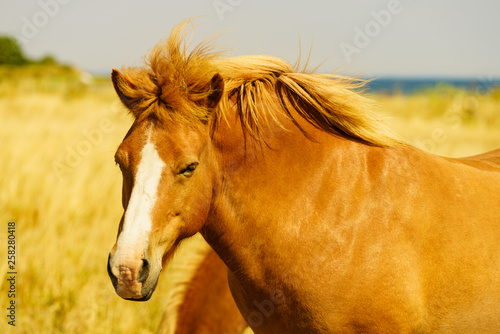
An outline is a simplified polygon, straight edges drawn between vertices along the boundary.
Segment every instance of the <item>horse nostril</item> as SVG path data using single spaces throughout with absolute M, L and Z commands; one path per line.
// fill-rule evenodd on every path
M 143 261 L 141 268 L 139 270 L 137 278 L 137 282 L 140 283 L 144 283 L 148 277 L 149 275 L 150 266 L 150 262 L 148 258 L 146 256 L 145 258 L 141 260 Z
M 118 283 L 118 280 L 112 272 L 110 262 L 111 258 L 111 254 L 109 254 L 108 259 L 107 267 L 107 271 L 112 283 L 113 287 L 116 288 Z

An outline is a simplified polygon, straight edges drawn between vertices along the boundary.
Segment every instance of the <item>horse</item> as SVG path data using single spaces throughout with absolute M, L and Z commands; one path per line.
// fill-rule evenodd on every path
M 254 333 L 500 333 L 500 150 L 468 158 L 450 158 L 434 155 L 413 147 L 391 131 L 361 91 L 363 82 L 355 78 L 311 72 L 272 56 L 225 57 L 211 37 L 190 49 L 186 40 L 193 30 L 187 21 L 174 28 L 167 40 L 159 43 L 148 54 L 146 66 L 112 71 L 112 80 L 118 97 L 133 116 L 134 122 L 114 155 L 123 175 L 123 214 L 119 226 L 117 240 L 109 255 L 109 274 L 117 294 L 124 299 L 143 301 L 151 297 L 163 266 L 168 262 L 180 241 L 199 232 L 227 266 L 229 287 L 238 308 Z
M 230 293 L 227 277 L 227 267 L 213 250 L 203 239 L 200 235 L 196 234 L 186 242 L 181 243 L 167 270 L 171 289 L 166 297 L 166 308 L 157 331 L 158 334 L 210 334 L 214 333 L 227 334 L 250 334 L 251 332 L 246 322 L 240 313 Z

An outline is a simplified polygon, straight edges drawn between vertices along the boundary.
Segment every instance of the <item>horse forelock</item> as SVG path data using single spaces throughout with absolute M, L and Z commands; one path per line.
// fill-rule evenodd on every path
M 221 52 L 212 52 L 213 48 L 210 38 L 195 47 L 191 52 L 187 52 L 188 43 L 187 39 L 189 31 L 193 28 L 185 29 L 191 21 L 187 21 L 174 28 L 168 39 L 157 44 L 145 57 L 145 67 L 131 67 L 122 69 L 122 75 L 132 84 L 127 87 L 123 87 L 126 95 L 131 97 L 135 102 L 129 110 L 136 119 L 142 119 L 152 116 L 157 119 L 175 121 L 181 119 L 185 122 L 196 122 L 201 121 L 206 122 L 210 116 L 210 111 L 204 103 L 211 93 L 210 83 L 212 78 L 217 72 L 210 60 L 217 56 Z
M 399 137 L 389 130 L 379 116 L 373 112 L 373 105 L 370 100 L 355 92 L 364 85 L 364 81 L 346 76 L 299 72 L 285 60 L 270 56 L 246 56 L 229 58 L 220 56 L 222 52 L 215 51 L 214 38 L 205 39 L 189 53 L 187 40 L 193 27 L 188 27 L 191 21 L 185 21 L 173 29 L 168 39 L 156 45 L 148 54 L 145 68 L 127 68 L 122 71 L 124 75 L 132 85 L 131 91 L 127 93 L 135 98 L 131 112 L 137 120 L 152 116 L 160 120 L 171 120 L 195 123 L 212 121 L 215 126 L 227 118 L 227 114 L 236 110 L 244 130 L 257 140 L 262 139 L 263 128 L 275 124 L 282 126 L 279 120 L 281 114 L 291 120 L 300 128 L 299 124 L 295 118 L 297 114 L 318 128 L 335 135 L 372 145 L 391 146 L 402 141 Z M 215 110 L 210 110 L 204 103 L 212 92 L 210 86 L 211 80 L 216 73 L 221 75 L 224 81 L 224 90 L 222 98 Z

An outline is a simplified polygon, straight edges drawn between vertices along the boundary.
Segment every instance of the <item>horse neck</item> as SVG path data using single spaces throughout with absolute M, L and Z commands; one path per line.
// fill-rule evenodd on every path
M 299 124 L 313 140 L 309 139 L 293 124 L 283 120 L 286 130 L 278 126 L 271 127 L 263 132 L 265 143 L 257 141 L 243 132 L 237 119 L 230 119 L 228 124 L 223 123 L 214 135 L 214 145 L 220 173 L 217 177 L 216 193 L 210 216 L 201 232 L 212 247 L 233 271 L 250 261 L 252 254 L 246 254 L 243 249 L 251 249 L 250 243 L 258 239 L 265 240 L 273 233 L 272 223 L 280 220 L 279 216 L 288 214 L 285 210 L 296 210 L 293 204 L 294 198 L 308 192 L 320 192 L 321 180 L 325 177 L 337 179 L 341 182 L 356 182 L 356 171 L 360 169 L 353 167 L 364 165 L 363 159 L 369 154 L 370 148 L 364 145 L 333 136 L 315 128 L 304 120 Z M 308 216 L 309 211 L 300 213 Z

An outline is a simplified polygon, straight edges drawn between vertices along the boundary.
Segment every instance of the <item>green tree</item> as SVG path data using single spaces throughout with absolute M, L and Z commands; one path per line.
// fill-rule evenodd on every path
M 14 38 L 6 36 L 0 36 L 0 65 L 23 65 L 28 63 L 28 61 L 24 55 L 20 46 L 18 42 Z
M 46 55 L 38 61 L 39 64 L 46 65 L 56 65 L 58 64 L 55 58 L 51 55 Z

